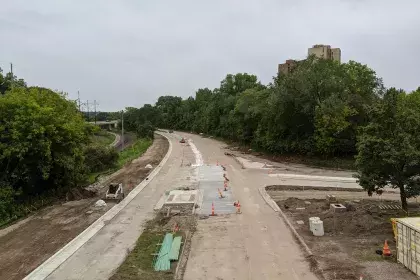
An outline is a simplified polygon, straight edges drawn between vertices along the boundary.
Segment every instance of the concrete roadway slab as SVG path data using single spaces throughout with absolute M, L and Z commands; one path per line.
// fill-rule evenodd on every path
M 281 218 L 268 206 L 259 194 L 258 188 L 265 184 L 278 182 L 278 178 L 270 178 L 266 172 L 259 172 L 243 169 L 233 158 L 223 155 L 222 144 L 214 140 L 193 135 L 183 134 L 186 138 L 192 138 L 199 151 L 203 154 L 204 164 L 210 163 L 221 162 L 227 167 L 227 175 L 234 199 L 241 202 L 242 214 L 233 214 L 216 217 L 210 217 L 205 220 L 199 220 L 197 230 L 192 239 L 192 245 L 184 280 L 190 280 L 207 279 L 211 280 L 230 279 L 257 279 L 313 280 L 318 279 L 311 271 L 299 246 Z
M 230 187 L 227 188 L 227 191 L 224 191 L 224 180 L 223 176 L 224 172 L 221 166 L 211 165 L 205 165 L 198 167 L 199 184 L 198 185 L 199 190 L 203 193 L 202 203 L 199 209 L 197 209 L 196 213 L 201 214 L 211 214 L 212 203 L 214 205 L 216 214 L 224 214 L 235 213 L 236 209 L 233 205 L 234 201 L 232 191 Z M 218 190 L 219 189 L 224 197 L 221 199 Z

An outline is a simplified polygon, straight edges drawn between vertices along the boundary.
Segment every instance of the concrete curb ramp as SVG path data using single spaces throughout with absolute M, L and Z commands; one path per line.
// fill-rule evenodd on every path
M 168 159 L 172 151 L 172 143 L 168 137 L 160 132 L 155 132 L 165 137 L 169 142 L 169 149 L 165 156 L 160 163 L 149 175 L 149 176 L 138 185 L 118 204 L 113 207 L 81 233 L 38 267 L 23 279 L 26 280 L 41 280 L 46 278 L 88 241 L 124 208 L 148 185 L 159 172 Z

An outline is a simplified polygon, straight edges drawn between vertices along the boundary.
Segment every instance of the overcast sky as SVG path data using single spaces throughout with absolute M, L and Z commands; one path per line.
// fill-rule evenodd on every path
M 168 94 L 188 97 L 201 87 L 216 88 L 227 73 L 247 72 L 257 75 L 262 82 L 268 83 L 276 73 L 278 64 L 289 58 L 301 59 L 306 56 L 308 47 L 314 44 L 328 44 L 342 49 L 342 61 L 355 60 L 370 66 L 384 79 L 385 85 L 411 90 L 420 86 L 420 0 L 330 0 L 324 1 L 302 0 L 240 0 L 236 1 L 222 0 L 203 1 L 195 0 L 184 1 L 132 0 L 2 0 L 0 7 L 0 67 L 9 70 L 9 62 L 13 62 L 15 75 L 26 80 L 29 85 L 39 85 L 68 92 L 70 97 L 76 100 L 79 89 L 83 100 L 97 100 L 101 111 L 122 109 L 127 106 L 138 107 L 146 103 L 154 103 L 159 96 Z

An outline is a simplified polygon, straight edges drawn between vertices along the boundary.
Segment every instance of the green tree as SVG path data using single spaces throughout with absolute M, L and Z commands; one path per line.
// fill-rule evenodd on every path
M 386 91 L 383 99 L 379 101 L 376 106 L 372 107 L 372 121 L 360 130 L 361 132 L 357 146 L 358 154 L 356 158 L 356 164 L 358 171 L 358 178 L 361 186 L 367 190 L 369 194 L 379 191 L 387 186 L 399 189 L 403 209 L 407 211 L 407 198 L 413 197 L 420 194 L 420 109 L 420 92 L 414 92 L 408 95 L 403 92 L 392 88 Z
M 21 88 L 25 88 L 27 86 L 25 81 L 23 79 L 19 79 L 11 73 L 10 72 L 5 75 L 3 75 L 3 71 L 0 67 L 0 95 L 6 93 L 6 91 L 13 89 Z
M 75 102 L 67 101 L 63 95 L 44 88 L 32 87 L 34 88 L 15 88 L 0 97 L 0 151 L 0 168 L 2 172 L 0 178 L 0 186 L 6 186 L 11 187 L 19 197 L 25 197 L 46 192 L 50 190 L 65 190 L 79 185 L 85 179 L 84 160 L 84 145 L 88 142 L 89 130 L 82 117 L 77 110 Z

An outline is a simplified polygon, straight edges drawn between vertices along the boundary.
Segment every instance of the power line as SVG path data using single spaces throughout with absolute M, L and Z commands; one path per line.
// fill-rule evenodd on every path
M 95 101 L 97 100 L 94 100 L 94 121 L 96 125 L 97 118 L 97 114 L 96 105 L 100 105 Z

